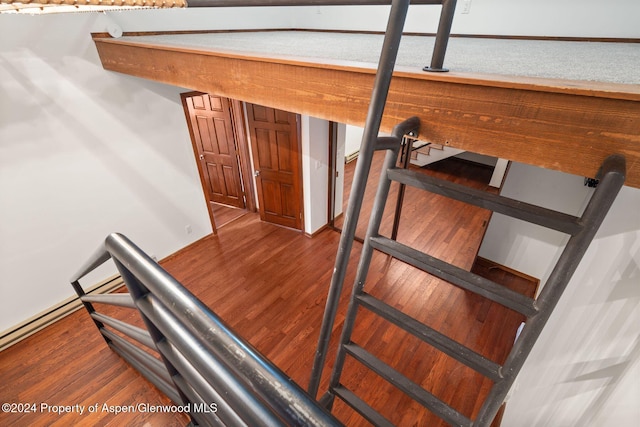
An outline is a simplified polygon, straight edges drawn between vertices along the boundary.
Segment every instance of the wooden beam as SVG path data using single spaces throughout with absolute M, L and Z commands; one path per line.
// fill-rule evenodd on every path
M 601 163 L 608 155 L 616 153 L 626 156 L 628 170 L 627 185 L 640 188 L 640 88 L 632 85 L 461 73 L 425 73 L 417 69 L 397 67 L 385 110 L 383 129 L 388 131 L 398 122 L 415 115 L 421 119 L 420 139 L 435 143 L 588 177 L 594 177 Z M 375 73 L 375 67 L 343 61 L 315 61 L 309 58 L 274 57 L 149 44 L 95 36 L 94 40 L 105 69 L 156 81 L 334 121 L 362 126 L 365 120 Z

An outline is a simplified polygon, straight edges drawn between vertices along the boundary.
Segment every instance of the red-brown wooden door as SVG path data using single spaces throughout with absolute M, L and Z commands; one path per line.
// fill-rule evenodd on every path
M 262 106 L 246 103 L 248 124 L 251 142 L 261 220 L 297 229 L 302 229 L 302 188 L 300 172 L 300 151 L 298 133 L 298 120 L 296 114 Z
M 231 114 L 229 100 L 225 98 L 205 94 L 185 98 L 194 140 L 209 201 L 245 209 L 245 199 L 240 172 L 233 124 Z

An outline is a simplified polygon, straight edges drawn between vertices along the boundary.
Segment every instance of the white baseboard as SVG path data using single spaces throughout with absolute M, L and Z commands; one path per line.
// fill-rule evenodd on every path
M 0 352 L 41 330 L 66 316 L 83 307 L 82 303 L 77 295 L 61 302 L 15 326 L 7 330 L 0 333 Z M 88 294 L 102 294 L 109 293 L 121 287 L 124 283 L 120 276 L 117 275 L 84 290 Z

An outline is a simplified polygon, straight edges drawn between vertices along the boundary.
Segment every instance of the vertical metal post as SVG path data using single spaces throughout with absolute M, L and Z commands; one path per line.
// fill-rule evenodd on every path
M 372 161 L 375 146 L 380 127 L 401 37 L 410 0 L 393 0 L 392 4 L 377 72 L 366 121 L 358 160 L 355 171 L 348 205 L 345 214 L 344 224 L 338 248 L 334 270 L 330 286 L 310 380 L 308 391 L 311 397 L 315 398 L 317 394 L 331 334 L 346 273 L 365 190 L 367 180 Z
M 71 284 L 83 305 L 89 314 L 91 316 L 95 311 L 93 305 L 89 302 L 83 301 L 82 299 L 86 294 L 83 289 L 78 280 L 71 282 Z M 98 329 L 102 336 L 109 345 L 110 339 L 103 334 L 102 335 L 102 330 L 104 327 L 103 323 L 91 317 L 94 323 Z
M 406 184 L 400 182 L 397 199 L 391 236 L 391 240 L 396 240 L 399 228 L 401 214 L 403 201 L 406 188 Z M 407 170 L 410 164 L 411 154 L 413 150 L 413 139 L 409 137 L 405 137 L 401 155 L 402 167 Z
M 442 5 L 442 9 L 437 32 L 430 66 L 423 67 L 423 71 L 434 72 L 446 72 L 450 70 L 443 68 L 445 55 L 450 35 L 457 0 L 443 0 Z
M 335 228 L 336 194 L 337 163 L 338 127 L 338 123 L 331 121 L 329 123 L 329 174 L 328 181 L 329 189 L 328 212 L 328 223 L 330 227 Z
M 358 302 L 357 297 L 362 291 L 369 269 L 374 249 L 370 243 L 370 238 L 378 234 L 380 225 L 391 184 L 391 180 L 389 180 L 385 171 L 396 166 L 400 145 L 394 150 L 388 150 L 384 161 L 374 202 L 365 238 L 365 242 L 358 266 L 355 280 L 341 336 L 338 350 L 330 381 L 328 403 L 331 404 L 332 395 L 331 390 L 338 386 L 343 367 L 345 362 L 346 354 L 344 347 L 350 341 L 355 323 Z

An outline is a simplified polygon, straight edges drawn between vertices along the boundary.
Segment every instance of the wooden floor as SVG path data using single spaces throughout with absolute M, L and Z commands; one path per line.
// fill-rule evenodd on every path
M 304 388 L 308 382 L 338 242 L 339 234 L 328 229 L 311 238 L 295 231 L 260 222 L 257 214 L 248 214 L 220 228 L 217 236 L 208 236 L 163 261 L 162 265 L 245 338 Z M 2 402 L 36 404 L 32 413 L 0 413 L 0 425 L 36 426 L 55 425 L 129 425 L 162 426 L 185 425 L 188 419 L 184 416 L 136 411 L 120 414 L 104 411 L 104 406 L 157 405 L 170 403 L 164 397 L 107 347 L 84 311 L 78 311 L 35 335 L 0 353 L 0 398 Z M 489 303 L 381 254 L 375 254 L 366 288 L 368 292 L 467 345 L 495 361 L 502 361 L 511 345 L 521 320 L 520 316 L 495 304 Z M 362 315 L 352 339 L 466 415 L 473 416 L 479 408 L 478 398 L 491 384 L 472 371 L 362 309 Z M 448 201 L 427 193 L 408 191 L 398 240 L 471 270 L 489 217 L 488 211 Z M 439 420 L 352 361 L 348 361 L 343 382 L 398 426 L 440 426 Z M 443 176 L 484 189 L 491 173 L 484 168 L 453 161 L 447 167 L 435 166 L 424 172 Z M 531 295 L 534 289 L 529 280 L 480 262 L 475 269 Z M 360 246 L 355 244 L 328 359 L 332 365 Z M 337 401 L 333 411 L 347 426 L 367 425 L 358 415 Z M 40 404 L 85 406 L 85 412 L 60 415 L 49 412 Z M 104 309 L 105 313 L 136 320 L 137 313 L 123 309 Z M 323 376 L 321 391 L 326 390 L 330 365 Z M 88 407 L 96 404 L 97 413 L 87 413 Z M 383 231 L 391 226 L 386 222 Z
M 218 229 L 224 226 L 230 222 L 235 220 L 242 216 L 248 212 L 248 210 L 225 205 L 213 202 L 210 201 L 213 212 L 216 229 Z

